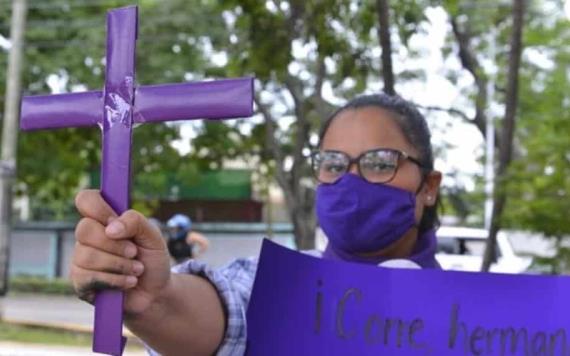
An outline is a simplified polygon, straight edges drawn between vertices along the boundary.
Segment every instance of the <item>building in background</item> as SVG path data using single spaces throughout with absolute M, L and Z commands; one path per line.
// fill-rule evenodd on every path
M 175 214 L 180 213 L 190 216 L 193 221 L 198 222 L 262 222 L 263 203 L 254 198 L 252 186 L 252 171 L 244 169 L 227 169 L 200 173 L 193 181 L 180 181 L 173 177 L 171 179 L 169 196 L 158 198 L 157 206 L 152 215 L 161 221 L 165 221 Z
M 146 197 L 142 199 L 147 200 L 152 211 L 149 215 L 163 222 L 167 221 L 173 215 L 179 213 L 187 215 L 195 222 L 263 222 L 263 202 L 256 198 L 253 187 L 252 170 L 248 169 L 223 169 L 213 171 L 199 172 L 191 175 L 191 179 L 182 179 L 174 172 L 167 173 L 167 181 L 166 188 L 162 191 L 150 191 L 145 193 Z M 99 172 L 92 172 L 90 179 L 90 186 L 99 187 Z M 136 199 L 141 200 L 140 196 Z

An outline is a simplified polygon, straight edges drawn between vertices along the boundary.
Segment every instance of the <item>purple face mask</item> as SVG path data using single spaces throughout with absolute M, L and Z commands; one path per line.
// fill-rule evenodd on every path
M 346 174 L 333 184 L 322 184 L 317 187 L 316 210 L 319 223 L 324 232 L 335 249 L 350 253 L 359 253 L 376 251 L 385 248 L 400 238 L 407 231 L 415 225 L 415 193 L 383 184 L 373 184 L 354 174 Z
M 317 216 L 321 227 L 329 240 L 330 247 L 339 255 L 345 254 L 350 255 L 357 253 L 377 251 L 390 245 L 399 239 L 411 228 L 415 225 L 415 193 L 383 184 L 373 184 L 354 174 L 346 174 L 333 184 L 322 184 L 317 187 L 316 208 Z

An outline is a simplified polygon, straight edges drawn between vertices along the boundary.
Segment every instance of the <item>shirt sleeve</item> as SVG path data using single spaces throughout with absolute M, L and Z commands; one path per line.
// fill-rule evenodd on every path
M 226 328 L 224 338 L 216 353 L 219 356 L 236 356 L 245 354 L 247 334 L 246 333 L 246 310 L 250 297 L 258 263 L 257 258 L 240 258 L 218 269 L 213 269 L 206 264 L 195 260 L 189 260 L 172 268 L 173 273 L 180 273 L 191 274 L 203 277 L 210 281 L 217 291 L 227 316 Z M 154 351 L 149 349 L 149 355 L 158 356 Z

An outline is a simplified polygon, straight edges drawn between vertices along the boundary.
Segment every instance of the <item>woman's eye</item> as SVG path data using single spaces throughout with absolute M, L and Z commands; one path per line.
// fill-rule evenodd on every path
M 328 163 L 324 163 L 323 166 L 322 165 L 324 171 L 330 173 L 340 173 L 344 171 L 345 167 L 344 165 L 340 164 Z
M 376 172 L 381 172 L 390 171 L 394 169 L 395 169 L 395 165 L 391 163 L 385 162 L 369 162 L 364 165 L 365 169 Z

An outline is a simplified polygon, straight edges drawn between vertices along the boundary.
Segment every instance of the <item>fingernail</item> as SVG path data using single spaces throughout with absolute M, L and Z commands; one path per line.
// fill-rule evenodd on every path
M 126 246 L 124 252 L 124 256 L 127 258 L 132 258 L 136 256 L 137 252 L 137 248 L 134 246 L 129 244 L 129 245 Z
M 133 276 L 127 276 L 126 279 L 126 286 L 127 288 L 131 288 L 135 286 L 137 283 L 137 277 Z
M 142 274 L 144 270 L 144 266 L 141 262 L 137 261 L 133 261 L 133 273 L 137 276 L 138 276 Z
M 119 235 L 125 231 L 125 227 L 124 226 L 121 222 L 117 221 L 112 221 L 106 228 L 106 232 L 108 235 L 112 235 L 117 236 Z

